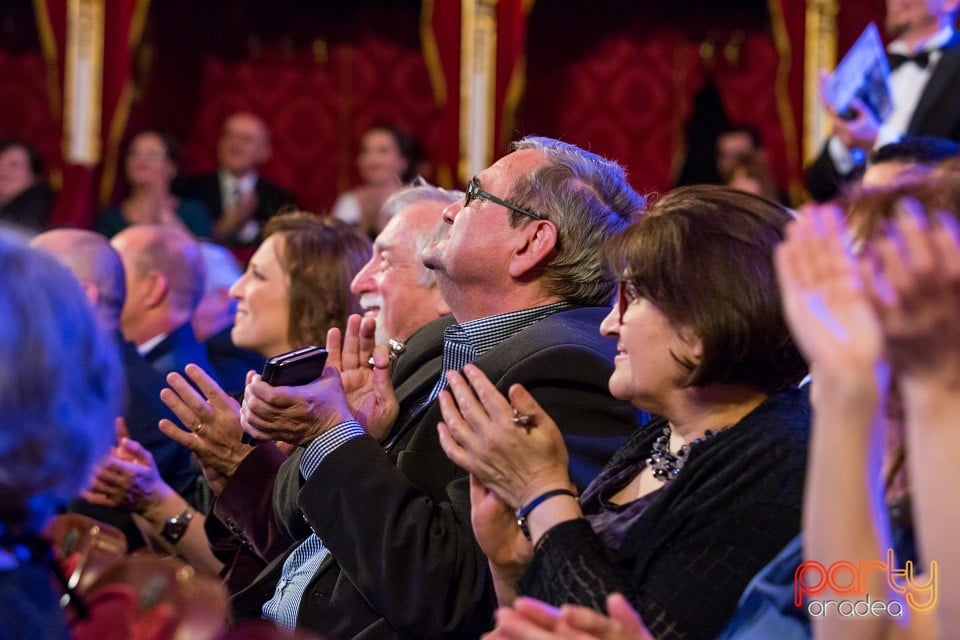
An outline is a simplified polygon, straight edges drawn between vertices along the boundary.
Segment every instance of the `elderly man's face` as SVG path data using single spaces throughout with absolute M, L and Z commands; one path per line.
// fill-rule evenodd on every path
M 418 285 L 421 269 L 418 238 L 430 234 L 440 221 L 444 203 L 434 200 L 424 200 L 408 205 L 395 214 L 376 238 L 372 257 L 351 283 L 351 291 L 360 298 L 361 305 L 365 310 L 365 316 L 377 319 L 377 344 L 385 344 L 391 337 L 405 342 L 418 329 L 441 315 L 439 294 L 434 284 L 427 287 Z
M 460 290 L 483 286 L 499 279 L 508 279 L 508 269 L 519 228 L 510 225 L 512 213 L 508 208 L 479 196 L 465 207 L 463 198 L 444 209 L 443 220 L 450 225 L 447 237 L 424 248 L 422 256 L 425 265 L 437 272 L 438 280 Z M 475 178 L 480 188 L 494 196 L 509 201 L 514 186 L 520 177 L 545 161 L 540 153 L 531 148 L 511 153 L 478 174 Z
M 232 116 L 225 122 L 218 145 L 218 155 L 220 166 L 237 176 L 241 176 L 254 169 L 265 161 L 269 154 L 268 134 L 262 121 L 250 114 L 237 114 Z

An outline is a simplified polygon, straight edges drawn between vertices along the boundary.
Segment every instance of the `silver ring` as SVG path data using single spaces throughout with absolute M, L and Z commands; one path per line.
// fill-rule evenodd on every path
M 513 423 L 517 425 L 522 427 L 527 428 L 534 426 L 533 416 L 519 412 L 515 407 L 513 410 L 513 416 L 511 419 Z

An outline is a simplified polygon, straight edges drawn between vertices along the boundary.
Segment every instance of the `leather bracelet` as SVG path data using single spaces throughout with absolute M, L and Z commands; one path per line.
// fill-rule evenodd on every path
M 529 529 L 527 525 L 527 518 L 534 509 L 542 503 L 550 498 L 557 496 L 564 495 L 576 498 L 576 495 L 570 489 L 555 489 L 546 492 L 533 499 L 530 503 L 516 511 L 516 521 L 524 536 L 528 541 L 532 540 Z

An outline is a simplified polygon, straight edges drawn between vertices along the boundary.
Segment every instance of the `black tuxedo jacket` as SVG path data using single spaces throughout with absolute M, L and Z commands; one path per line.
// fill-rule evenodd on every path
M 468 479 L 442 452 L 435 429 L 441 413 L 436 401 L 420 412 L 388 452 L 368 435 L 349 440 L 330 454 L 306 483 L 299 475 L 299 451 L 283 464 L 272 488 L 275 523 L 293 544 L 264 570 L 255 582 L 234 599 L 234 612 L 241 617 L 260 617 L 262 604 L 272 596 L 285 559 L 313 529 L 331 552 L 312 579 L 301 601 L 297 624 L 331 638 L 476 637 L 491 626 L 495 600 L 484 557 L 471 533 Z M 607 308 L 581 308 L 555 314 L 518 333 L 481 356 L 476 363 L 504 394 L 512 383 L 522 383 L 558 423 L 570 450 L 572 474 L 584 485 L 637 427 L 637 412 L 633 406 L 613 399 L 607 390 L 616 343 L 599 335 L 598 328 Z M 411 337 L 393 373 L 402 415 L 424 400 L 440 374 L 443 330 L 453 320 L 440 318 Z M 269 482 L 234 484 L 235 475 L 218 501 L 218 513 L 232 528 L 263 532 L 265 519 L 248 506 L 264 504 L 257 496 Z M 264 476 L 243 468 L 252 457 L 240 466 L 247 478 Z M 237 507 L 229 513 L 219 510 L 229 503 Z
M 173 331 L 150 351 L 144 355 L 144 359 L 151 364 L 153 368 L 164 376 L 174 371 L 184 376 L 184 369 L 187 364 L 193 363 L 201 368 L 220 384 L 216 371 L 209 360 L 205 346 L 197 340 L 189 321 Z M 196 425 L 186 425 L 191 428 Z
M 178 195 L 199 200 L 206 206 L 211 216 L 211 220 L 217 220 L 221 217 L 223 210 L 219 178 L 218 173 L 210 173 L 185 179 L 178 190 Z M 254 219 L 262 223 L 286 207 L 294 205 L 294 199 L 292 195 L 281 187 L 258 176 L 255 188 L 258 201 L 254 215 Z
M 960 142 L 960 33 L 956 33 L 944 48 L 942 57 L 937 63 L 912 116 L 905 134 L 909 136 L 935 136 Z M 859 175 L 842 175 L 837 170 L 825 144 L 817 158 L 806 170 L 806 187 L 817 201 L 825 201 L 835 197 L 843 186 Z

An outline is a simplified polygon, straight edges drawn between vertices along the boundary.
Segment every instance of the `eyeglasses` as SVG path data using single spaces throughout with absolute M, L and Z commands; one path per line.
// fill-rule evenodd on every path
M 505 207 L 513 211 L 529 217 L 535 220 L 544 220 L 542 216 L 501 199 L 481 189 L 477 183 L 476 178 L 472 178 L 469 182 L 466 188 L 464 198 L 465 206 L 469 206 L 472 201 L 477 198 L 482 198 Z
M 624 316 L 628 306 L 642 297 L 635 284 L 628 280 L 621 280 L 618 282 L 617 297 L 617 306 L 619 314 L 619 321 L 622 325 Z

